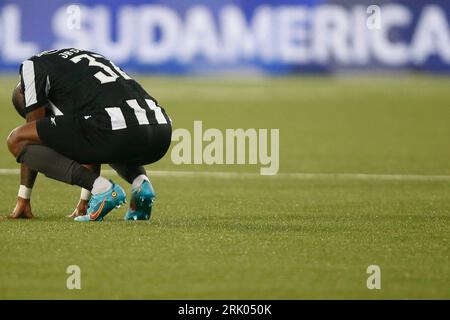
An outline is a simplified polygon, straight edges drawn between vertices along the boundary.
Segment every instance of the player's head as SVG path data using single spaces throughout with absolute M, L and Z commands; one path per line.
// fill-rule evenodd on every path
M 12 102 L 16 110 L 19 114 L 20 116 L 24 118 L 26 117 L 25 110 L 25 100 L 23 90 L 20 81 L 15 88 L 14 88 L 12 96 Z

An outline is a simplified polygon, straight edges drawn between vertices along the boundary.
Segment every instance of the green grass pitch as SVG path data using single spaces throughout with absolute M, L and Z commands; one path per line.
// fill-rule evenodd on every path
M 259 165 L 173 165 L 168 154 L 163 161 L 149 167 L 150 176 L 158 195 L 152 219 L 148 222 L 126 222 L 122 220 L 125 209 L 111 212 L 104 223 L 76 223 L 67 219 L 79 196 L 78 188 L 61 184 L 39 175 L 33 195 L 33 210 L 38 219 L 15 221 L 0 218 L 0 299 L 20 298 L 79 299 L 280 299 L 359 298 L 363 299 L 418 298 L 450 298 L 450 179 L 445 177 L 450 174 L 450 78 L 412 77 L 324 78 L 320 77 L 224 79 L 204 78 L 140 78 L 143 84 L 166 108 L 173 120 L 175 128 L 192 128 L 194 120 L 202 120 L 204 128 L 280 128 L 280 176 L 272 177 L 258 176 Z M 18 77 L 4 76 L 0 78 L 0 135 L 5 139 L 10 130 L 22 122 L 11 107 L 10 93 Z M 18 187 L 18 175 L 2 171 L 0 175 L 0 215 L 5 216 L 13 209 Z M 70 265 L 80 265 L 82 290 L 66 289 L 66 268 Z M 373 264 L 381 266 L 381 290 L 368 290 L 366 268 Z M 170 176 L 151 172 L 180 171 L 252 172 L 252 175 L 230 175 L 214 176 L 190 174 Z M 0 147 L 0 169 L 18 168 L 4 145 Z M 296 176 L 285 173 L 365 173 L 375 175 L 370 177 L 322 175 Z M 386 178 L 383 174 L 396 174 L 397 179 Z M 111 176 L 124 186 L 122 179 Z M 411 175 L 425 175 L 423 179 Z

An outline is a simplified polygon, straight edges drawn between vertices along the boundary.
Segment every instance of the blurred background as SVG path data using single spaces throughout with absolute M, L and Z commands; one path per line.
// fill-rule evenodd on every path
M 329 73 L 353 71 L 424 71 L 438 73 L 450 72 L 450 38 L 448 22 L 450 8 L 448 1 L 408 0 L 385 1 L 373 0 L 300 0 L 263 1 L 249 0 L 182 1 L 176 0 L 161 1 L 139 0 L 118 1 L 94 0 L 79 1 L 51 0 L 36 1 L 28 0 L 1 0 L 0 5 L 0 67 L 2 71 L 15 71 L 19 63 L 30 56 L 47 49 L 67 47 L 78 47 L 101 52 L 126 69 L 141 72 L 180 74 L 214 73 L 219 74 L 234 72 L 240 74 L 247 73 L 270 74 Z
M 193 133 L 193 120 L 201 120 L 204 128 L 280 129 L 280 167 L 278 176 L 259 176 L 260 165 L 174 165 L 170 151 L 164 159 L 148 168 L 159 198 L 150 224 L 124 224 L 120 213 L 111 214 L 101 226 L 80 226 L 65 218 L 77 201 L 80 191 L 40 176 L 33 194 L 33 207 L 40 220 L 0 223 L 1 263 L 0 298 L 33 297 L 172 298 L 449 298 L 450 171 L 450 1 L 421 0 L 370 1 L 364 0 L 167 0 L 82 0 L 74 2 L 61 0 L 0 0 L 0 136 L 3 140 L 13 128 L 23 123 L 11 105 L 11 93 L 18 80 L 20 62 L 41 51 L 72 46 L 101 53 L 131 74 L 166 108 L 175 128 L 186 128 Z M 17 192 L 17 164 L 4 145 L 0 150 L 0 191 L 6 201 L 0 202 L 0 215 L 10 214 Z M 64 288 L 66 266 L 74 263 L 81 264 L 87 290 L 72 293 Z M 383 290 L 377 292 L 366 289 L 366 267 L 375 263 L 383 268 Z M 248 175 L 210 174 L 206 171 L 244 172 Z

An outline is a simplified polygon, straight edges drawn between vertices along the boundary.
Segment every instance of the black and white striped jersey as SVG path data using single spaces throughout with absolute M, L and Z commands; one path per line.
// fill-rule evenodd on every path
M 50 107 L 55 115 L 75 115 L 108 119 L 113 130 L 117 130 L 137 125 L 170 123 L 170 119 L 163 108 L 159 106 L 157 101 L 143 89 L 141 85 L 113 63 L 102 55 L 93 52 L 72 48 L 44 52 L 23 62 L 20 68 L 21 83 L 24 90 L 26 114 L 42 106 Z

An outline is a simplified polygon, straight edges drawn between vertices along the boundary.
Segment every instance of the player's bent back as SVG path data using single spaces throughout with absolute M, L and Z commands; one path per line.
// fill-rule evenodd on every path
M 142 86 L 112 62 L 101 55 L 93 52 L 71 48 L 44 52 L 23 62 L 21 69 L 22 86 L 25 91 L 25 112 L 29 113 L 44 105 L 52 110 L 55 116 L 37 121 L 37 131 L 44 144 L 66 156 L 81 163 L 104 163 L 125 162 L 140 165 L 152 163 L 162 158 L 169 148 L 171 137 L 171 121 L 165 111 L 151 95 L 144 90 Z

